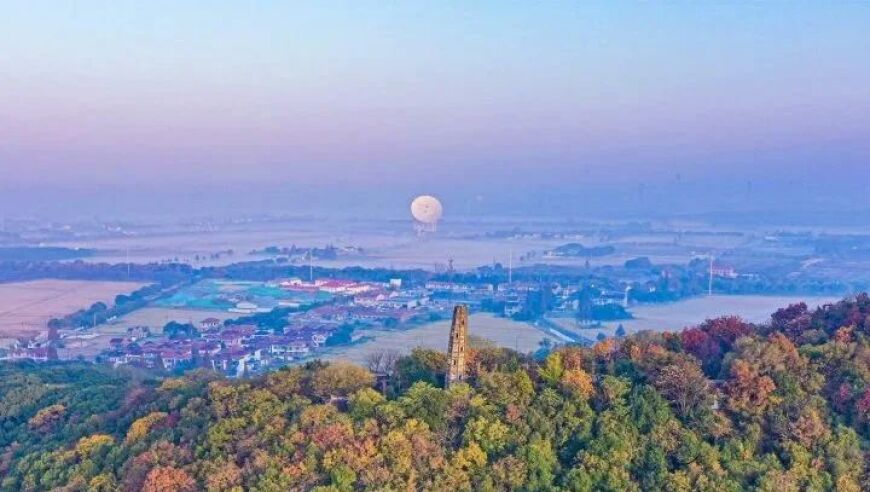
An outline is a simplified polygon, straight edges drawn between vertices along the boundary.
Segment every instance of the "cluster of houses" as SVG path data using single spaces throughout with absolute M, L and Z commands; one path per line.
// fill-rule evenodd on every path
M 234 376 L 261 372 L 271 367 L 278 367 L 307 356 L 310 352 L 325 343 L 331 331 L 331 327 L 309 326 L 288 326 L 281 335 L 252 325 L 234 325 L 226 326 L 217 318 L 206 318 L 199 323 L 197 336 L 176 339 L 158 338 L 139 340 L 118 337 L 111 340 L 109 349 L 102 354 L 99 359 L 115 366 L 128 365 L 169 370 L 194 367 L 206 367 Z
M 420 316 L 426 316 L 434 309 L 448 310 L 447 303 L 432 302 L 428 288 L 421 288 L 400 290 L 401 283 L 397 281 L 383 284 L 336 279 L 325 279 L 306 282 L 299 279 L 290 279 L 277 283 L 283 289 L 321 291 L 333 295 L 329 303 L 289 314 L 282 333 L 252 325 L 226 325 L 219 318 L 205 318 L 198 323 L 196 333 L 188 337 L 176 334 L 174 338 L 156 337 L 141 339 L 132 335 L 111 339 L 109 349 L 103 352 L 99 359 L 113 365 L 132 365 L 169 370 L 191 367 L 206 367 L 223 372 L 231 376 L 255 373 L 303 359 L 324 345 L 329 337 L 346 325 L 394 325 L 409 322 Z
M 0 360 L 31 360 L 41 362 L 57 359 L 58 357 L 56 348 L 48 344 L 36 342 L 32 341 L 18 341 L 6 350 L 6 353 Z
M 489 284 L 474 284 L 457 282 L 437 281 L 426 282 L 425 289 L 431 293 L 433 299 L 449 304 L 461 302 L 473 308 L 480 307 L 487 303 L 491 306 L 496 305 L 502 306 L 500 313 L 507 317 L 511 317 L 522 311 L 526 303 L 529 293 L 538 292 L 542 288 L 541 284 L 526 282 L 512 282 L 495 285 Z
M 125 334 L 109 340 L 109 347 L 98 356 L 99 360 L 115 365 L 131 365 L 169 370 L 191 367 L 208 367 L 232 376 L 254 373 L 300 360 L 314 354 L 338 331 L 362 325 L 377 326 L 395 326 L 449 316 L 453 305 L 460 302 L 473 308 L 499 312 L 508 317 L 516 315 L 528 306 L 529 295 L 540 292 L 543 287 L 539 283 L 513 282 L 498 284 L 431 281 L 421 286 L 403 288 L 400 279 L 382 283 L 335 279 L 319 279 L 306 282 L 296 277 L 270 283 L 288 291 L 329 292 L 328 302 L 292 312 L 286 317 L 284 327 L 233 324 L 211 317 L 200 320 L 190 333 L 156 334 L 147 326 L 128 327 Z M 68 333 L 60 343 L 44 340 L 21 344 L 6 351 L 5 358 L 45 360 L 58 357 L 54 348 L 73 338 L 88 336 L 85 332 Z M 548 294 L 552 296 L 549 310 L 577 311 L 577 286 L 548 285 Z M 628 291 L 601 291 L 595 303 L 628 304 Z M 254 315 L 262 311 L 252 306 L 242 306 L 237 311 Z M 62 340 L 54 333 L 55 340 Z
M 50 328 L 45 332 L 32 337 L 19 337 L 0 354 L 0 360 L 30 360 L 40 362 L 44 362 L 50 360 L 54 360 L 58 358 L 57 343 L 60 338 L 59 331 L 55 328 Z

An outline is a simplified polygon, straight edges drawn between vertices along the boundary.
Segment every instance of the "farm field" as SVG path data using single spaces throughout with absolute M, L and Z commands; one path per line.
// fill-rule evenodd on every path
M 358 334 L 374 338 L 373 340 L 347 347 L 338 347 L 322 355 L 321 359 L 346 360 L 363 365 L 370 354 L 386 350 L 395 350 L 401 353 L 408 353 L 417 346 L 445 351 L 447 347 L 451 320 L 443 320 L 403 331 L 393 331 L 376 329 L 362 330 Z M 528 324 L 494 316 L 490 314 L 477 313 L 469 316 L 469 336 L 487 339 L 498 345 L 525 352 L 536 351 L 541 340 L 547 337 L 545 333 Z
M 328 267 L 361 266 L 367 267 L 445 269 L 448 259 L 453 259 L 455 268 L 471 269 L 496 261 L 505 264 L 513 251 L 515 266 L 526 266 L 538 263 L 583 266 L 587 258 L 544 257 L 543 252 L 569 242 L 580 242 L 587 246 L 611 244 L 617 249 L 615 254 L 591 259 L 591 265 L 621 265 L 625 260 L 645 255 L 655 262 L 685 263 L 693 258 L 693 250 L 711 247 L 738 247 L 747 240 L 741 236 L 687 235 L 677 240 L 677 234 L 635 234 L 606 240 L 592 234 L 572 239 L 559 239 L 535 237 L 488 237 L 479 233 L 483 230 L 508 230 L 514 228 L 572 228 L 564 224 L 543 222 L 537 226 L 500 218 L 488 218 L 481 221 L 445 223 L 438 234 L 424 238 L 414 236 L 410 221 L 374 220 L 370 221 L 288 222 L 228 226 L 219 230 L 195 230 L 171 228 L 155 233 L 151 230 L 129 237 L 96 238 L 83 240 L 56 242 L 55 246 L 95 248 L 95 253 L 87 261 L 117 263 L 129 259 L 136 263 L 158 262 L 176 259 L 195 266 L 218 265 L 262 259 L 266 256 L 251 256 L 248 252 L 270 246 L 358 246 L 365 250 L 364 255 L 327 260 L 315 260 L 313 265 Z M 689 229 L 704 229 L 700 224 L 680 226 Z M 520 257 L 531 252 L 536 253 L 524 261 Z M 233 254 L 211 255 L 232 250 Z M 659 227 L 672 227 L 670 223 Z
M 144 283 L 128 282 L 50 280 L 32 281 L 0 284 L 0 339 L 19 336 L 33 336 L 45 330 L 46 324 L 51 318 L 65 315 L 87 307 L 96 302 L 101 301 L 111 305 L 116 295 L 130 293 L 145 285 Z
M 262 282 L 208 280 L 204 280 L 183 289 L 169 297 L 157 301 L 156 305 L 163 308 L 224 311 L 232 308 L 239 302 L 250 302 L 261 308 L 271 309 L 277 307 L 281 301 L 290 301 L 305 304 L 329 299 L 330 295 L 324 292 L 310 293 L 299 291 L 290 291 Z
M 606 323 L 600 328 L 578 329 L 573 319 L 552 319 L 562 327 L 594 339 L 600 331 L 611 337 L 619 324 L 623 325 L 627 333 L 645 330 L 662 331 L 680 331 L 684 328 L 703 322 L 707 319 L 727 315 L 737 315 L 750 322 L 761 323 L 768 321 L 772 313 L 779 309 L 798 302 L 806 302 L 811 309 L 824 304 L 839 301 L 838 297 L 799 297 L 777 296 L 714 296 L 708 297 L 699 297 L 668 304 L 634 306 L 629 309 L 635 319 Z
M 75 338 L 65 338 L 65 348 L 58 351 L 61 358 L 75 358 L 81 355 L 89 358 L 95 356 L 108 347 L 111 338 L 125 335 L 128 327 L 137 326 L 146 326 L 150 328 L 152 334 L 160 334 L 162 327 L 171 321 L 182 323 L 191 323 L 196 325 L 205 318 L 214 318 L 224 320 L 240 316 L 236 313 L 218 312 L 203 310 L 163 308 L 157 307 L 147 307 L 132 312 L 110 323 L 99 324 L 95 329 L 85 330 L 77 334 Z

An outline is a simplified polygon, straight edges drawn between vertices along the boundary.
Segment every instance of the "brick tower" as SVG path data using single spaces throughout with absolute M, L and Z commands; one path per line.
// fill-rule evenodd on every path
M 448 370 L 445 383 L 447 387 L 455 383 L 463 381 L 466 375 L 466 359 L 467 343 L 468 321 L 468 308 L 464 305 L 457 305 L 454 309 L 453 318 L 448 347 Z

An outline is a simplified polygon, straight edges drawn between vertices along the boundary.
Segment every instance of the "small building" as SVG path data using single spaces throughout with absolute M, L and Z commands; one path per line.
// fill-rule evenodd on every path
M 227 330 L 219 334 L 218 339 L 223 346 L 227 348 L 242 347 L 244 339 L 244 337 L 241 333 L 236 330 Z
M 428 290 L 438 292 L 447 292 L 457 294 L 468 293 L 474 290 L 474 285 L 469 284 L 441 281 L 430 281 L 425 284 L 425 288 Z
M 315 286 L 325 292 L 336 295 L 353 295 L 363 293 L 372 290 L 374 287 L 370 284 L 357 282 L 352 280 L 330 279 L 315 280 Z
M 17 348 L 9 350 L 6 357 L 7 360 L 32 360 L 38 362 L 45 362 L 49 360 L 57 359 L 56 349 L 48 347 L 36 346 L 38 347 L 33 347 Z
M 311 340 L 312 344 L 316 347 L 323 345 L 326 341 L 329 335 L 322 333 L 312 333 Z
M 200 340 L 192 343 L 192 350 L 200 357 L 212 357 L 218 354 L 223 349 L 219 342 L 211 340 Z
M 151 331 L 149 327 L 141 325 L 127 327 L 126 331 L 127 335 L 132 341 L 136 341 L 151 336 Z
M 169 370 L 174 369 L 183 364 L 189 363 L 193 360 L 193 356 L 191 348 L 174 347 L 172 348 L 166 348 L 160 352 L 160 357 L 162 361 L 163 368 Z
M 310 350 L 308 344 L 302 341 L 283 336 L 274 336 L 264 344 L 263 350 L 273 359 L 281 361 L 290 361 L 294 359 L 308 354 Z
M 201 330 L 208 331 L 214 330 L 219 328 L 222 324 L 220 320 L 214 317 L 210 317 L 200 321 L 199 325 Z
M 738 277 L 736 270 L 732 267 L 719 265 L 720 266 L 713 266 L 711 269 L 711 274 L 716 277 L 726 278 L 730 279 L 734 279 Z
M 258 312 L 259 308 L 257 304 L 245 301 L 237 303 L 234 308 L 230 308 L 229 311 L 234 313 L 247 314 L 253 314 Z

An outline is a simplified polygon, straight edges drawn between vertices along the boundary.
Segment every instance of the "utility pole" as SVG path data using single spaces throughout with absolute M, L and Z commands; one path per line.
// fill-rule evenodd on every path
M 508 280 L 508 285 L 512 284 L 512 265 L 513 257 L 512 246 L 509 251 Z
M 712 296 L 713 290 L 713 264 L 714 258 L 712 254 L 710 256 L 708 283 L 708 296 Z

